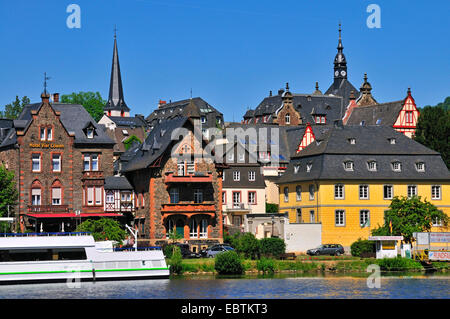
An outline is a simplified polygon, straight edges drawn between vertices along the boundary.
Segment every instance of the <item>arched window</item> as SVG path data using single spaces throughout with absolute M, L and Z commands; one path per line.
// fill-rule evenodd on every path
M 208 220 L 205 218 L 201 220 L 200 227 L 200 238 L 207 238 L 208 234 Z
M 196 219 L 192 218 L 190 224 L 190 237 L 193 238 L 197 238 L 198 236 L 198 223 Z
M 40 206 L 42 201 L 42 187 L 41 183 L 37 180 L 36 180 L 32 183 L 31 188 L 31 202 L 33 206 Z
M 52 199 L 51 204 L 54 205 L 62 205 L 62 185 L 59 180 L 55 180 L 52 184 L 51 189 L 51 197 Z
M 285 124 L 290 124 L 290 115 L 288 112 L 285 116 Z

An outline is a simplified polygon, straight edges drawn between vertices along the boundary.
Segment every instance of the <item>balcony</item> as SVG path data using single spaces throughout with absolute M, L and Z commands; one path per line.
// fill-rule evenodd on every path
M 91 179 L 104 179 L 104 176 L 103 171 L 83 171 L 83 175 L 82 179 L 84 180 Z
M 225 211 L 234 212 L 239 212 L 237 211 L 244 212 L 250 212 L 251 210 L 251 205 L 250 205 L 247 203 L 241 203 L 235 202 L 237 203 L 232 203 L 224 205 L 223 207 L 224 213 Z
M 68 213 L 69 209 L 68 205 L 29 205 L 28 208 L 28 212 L 31 213 Z
M 173 172 L 166 172 L 166 177 L 165 175 L 164 181 L 166 184 L 169 183 L 210 183 L 213 181 L 213 177 L 211 172 L 205 173 L 195 172 L 197 173 L 182 175 L 177 175 Z
M 172 203 L 162 204 L 161 214 L 162 213 L 215 213 L 216 208 L 215 207 L 215 203 L 213 202 L 205 202 L 201 203 Z

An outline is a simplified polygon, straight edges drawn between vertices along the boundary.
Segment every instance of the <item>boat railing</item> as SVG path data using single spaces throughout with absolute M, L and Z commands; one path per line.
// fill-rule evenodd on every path
M 0 237 L 40 237 L 59 236 L 88 236 L 93 234 L 90 232 L 43 232 L 41 233 L 0 233 Z
M 160 250 L 162 249 L 161 246 L 152 246 L 148 247 L 137 247 L 137 251 L 143 251 L 156 250 Z M 120 248 L 114 248 L 113 251 L 136 251 L 136 248 L 132 247 L 124 247 Z

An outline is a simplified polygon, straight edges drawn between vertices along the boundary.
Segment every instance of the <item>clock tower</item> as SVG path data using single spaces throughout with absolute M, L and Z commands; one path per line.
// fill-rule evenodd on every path
M 337 45 L 338 52 L 335 57 L 334 62 L 334 79 L 337 80 L 343 79 L 347 79 L 347 65 L 345 57 L 343 53 L 343 47 L 341 37 L 341 24 L 339 24 L 339 38 L 338 47 Z

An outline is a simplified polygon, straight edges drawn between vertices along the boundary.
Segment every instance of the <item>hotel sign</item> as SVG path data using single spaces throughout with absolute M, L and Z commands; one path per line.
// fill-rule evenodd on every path
M 29 146 L 31 148 L 40 148 L 55 149 L 59 149 L 64 148 L 64 146 L 63 144 L 47 143 L 30 143 Z

